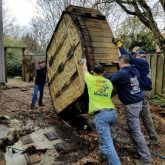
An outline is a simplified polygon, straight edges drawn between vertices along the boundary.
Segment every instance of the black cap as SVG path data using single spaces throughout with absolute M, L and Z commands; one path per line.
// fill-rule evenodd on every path
M 102 74 L 105 70 L 105 69 L 104 65 L 99 63 L 100 64 L 95 65 L 93 69 L 93 73 L 94 72 L 98 74 Z
M 146 58 L 146 52 L 144 50 L 140 49 L 136 51 L 134 55 L 136 58 L 137 55 L 141 57 L 142 58 Z

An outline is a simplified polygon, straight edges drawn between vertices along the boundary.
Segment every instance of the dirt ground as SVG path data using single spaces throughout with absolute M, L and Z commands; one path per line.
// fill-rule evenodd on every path
M 52 127 L 56 129 L 56 132 L 61 140 L 67 145 L 62 150 L 58 151 L 58 155 L 53 158 L 54 164 L 75 165 L 95 164 L 99 164 L 103 165 L 107 162 L 101 162 L 98 152 L 98 138 L 96 133 L 91 131 L 82 129 L 78 129 L 75 124 L 71 126 L 69 122 L 62 119 L 58 117 L 53 109 L 49 94 L 49 91 L 47 87 L 45 87 L 44 96 L 44 107 L 39 107 L 33 111 L 29 107 L 33 91 L 33 83 L 24 83 L 20 82 L 10 81 L 7 88 L 0 90 L 0 117 L 7 116 L 11 119 L 16 119 L 21 122 L 24 126 L 28 126 L 31 130 L 36 131 L 32 128 L 45 128 Z M 117 108 L 118 118 L 118 122 L 112 129 L 112 134 L 116 148 L 122 162 L 122 165 L 133 165 L 133 161 L 134 155 L 130 152 L 131 144 L 122 105 L 117 98 L 114 98 L 114 101 Z M 150 146 L 150 150 L 153 156 L 154 162 L 153 164 L 158 165 L 165 165 L 165 106 L 151 104 L 151 114 L 157 131 L 159 135 L 160 143 L 154 146 Z M 147 134 L 143 126 L 142 127 L 143 133 L 145 134 L 145 138 L 148 139 Z M 1 120 L 0 124 L 9 127 L 7 123 L 2 123 Z M 30 131 L 25 133 L 30 135 L 32 131 Z M 24 135 L 19 134 L 19 138 Z M 30 126 L 28 125 L 30 120 Z M 42 165 L 39 162 L 38 165 Z M 44 164 L 49 165 L 49 163 Z

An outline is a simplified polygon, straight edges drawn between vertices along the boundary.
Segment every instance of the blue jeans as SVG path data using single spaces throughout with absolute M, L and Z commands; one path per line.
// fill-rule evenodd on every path
M 110 129 L 111 125 L 115 123 L 117 119 L 117 115 L 115 110 L 102 110 L 102 111 L 94 116 L 94 121 L 96 126 L 96 130 L 99 136 L 99 149 L 101 153 L 106 155 L 107 156 L 109 165 L 121 165 L 120 162 L 120 161 L 115 149 L 111 135 Z
M 42 103 L 43 95 L 44 89 L 44 85 L 39 85 L 35 84 L 34 87 L 34 91 L 32 99 L 32 101 L 31 105 L 34 106 L 35 106 L 35 104 L 37 100 L 38 90 L 40 92 L 39 101 L 39 103 Z

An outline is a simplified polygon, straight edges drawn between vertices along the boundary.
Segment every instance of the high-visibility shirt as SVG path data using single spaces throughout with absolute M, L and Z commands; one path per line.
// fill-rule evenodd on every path
M 105 109 L 114 109 L 114 105 L 111 100 L 111 95 L 113 88 L 113 86 L 111 82 L 103 77 L 104 76 L 94 76 L 92 75 L 88 72 L 86 72 L 84 76 L 85 76 L 85 81 L 87 85 L 89 98 L 89 109 L 88 113 L 91 115 L 93 115 L 94 112 L 98 110 Z

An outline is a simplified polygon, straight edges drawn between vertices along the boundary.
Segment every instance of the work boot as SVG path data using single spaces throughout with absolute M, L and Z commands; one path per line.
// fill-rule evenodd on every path
M 35 106 L 31 104 L 30 107 L 32 110 L 36 108 Z
M 145 162 L 141 160 L 137 159 L 134 159 L 133 161 L 135 165 L 152 165 L 152 162 Z
M 37 103 L 39 104 L 37 105 L 41 106 L 45 106 L 42 101 Z
M 157 139 L 150 139 L 146 141 L 148 143 L 146 144 L 150 146 L 151 145 L 158 145 L 159 144 L 159 140 Z
M 101 153 L 100 152 L 100 156 L 101 162 L 108 162 L 108 158 L 105 154 Z
M 130 156 L 134 159 L 140 159 L 140 156 L 137 150 L 133 148 L 128 148 L 127 151 L 129 155 L 132 155 Z

